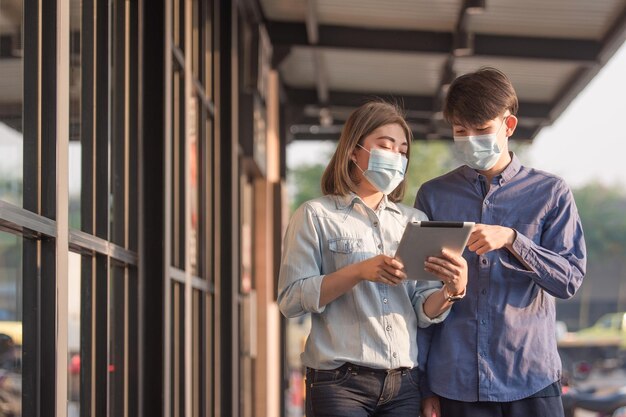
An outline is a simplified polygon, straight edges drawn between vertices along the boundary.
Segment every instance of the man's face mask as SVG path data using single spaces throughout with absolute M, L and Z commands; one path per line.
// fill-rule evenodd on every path
M 369 158 L 368 167 L 365 171 L 361 170 L 365 178 L 378 190 L 386 195 L 390 194 L 401 183 L 404 178 L 406 167 L 408 162 L 406 157 L 402 154 L 376 148 L 369 151 L 359 144 L 360 147 L 370 154 Z M 360 170 L 361 168 L 355 163 Z
M 497 162 L 500 157 L 502 151 L 498 144 L 498 135 L 503 126 L 506 124 L 507 117 L 503 121 L 496 133 L 482 135 L 466 136 L 454 136 L 454 152 L 456 157 L 472 168 L 477 170 L 484 171 L 491 169 Z

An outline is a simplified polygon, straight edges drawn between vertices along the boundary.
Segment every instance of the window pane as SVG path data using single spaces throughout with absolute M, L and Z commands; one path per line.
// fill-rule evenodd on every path
M 69 252 L 69 259 L 68 288 L 68 417 L 78 417 L 80 409 L 80 337 L 81 283 L 81 256 L 73 252 Z
M 214 187 L 215 175 L 213 175 L 214 164 L 213 163 L 214 151 L 213 128 L 210 114 L 206 108 L 202 106 L 200 125 L 201 129 L 199 140 L 201 154 L 202 174 L 200 178 L 202 183 L 200 193 L 204 206 L 200 205 L 201 220 L 200 225 L 202 231 L 201 236 L 201 248 L 204 259 L 201 270 L 202 277 L 206 277 L 210 282 L 212 281 L 213 251 L 213 244 L 212 239 L 214 231 L 214 206 L 216 203 L 214 193 Z
M 191 99 L 189 109 L 189 120 L 193 122 L 189 133 L 190 150 L 189 148 L 190 162 L 189 172 L 190 180 L 190 187 L 189 191 L 190 195 L 191 225 L 189 240 L 189 244 L 191 268 L 191 273 L 196 276 L 201 275 L 201 257 L 202 251 L 200 243 L 200 228 L 204 215 L 200 209 L 201 183 L 199 173 L 202 172 L 202 165 L 200 144 L 198 140 L 199 128 L 199 117 L 202 113 L 198 111 L 198 101 L 195 99 Z
M 0 395 L 2 402 L 1 415 L 21 416 L 21 397 L 22 375 L 21 357 L 22 329 L 22 238 L 4 232 L 0 232 Z
M 109 408 L 111 411 L 111 415 L 122 417 L 124 416 L 125 386 L 124 382 L 126 373 L 125 353 L 125 349 L 127 334 L 127 322 L 126 318 L 127 302 L 127 290 L 126 286 L 127 278 L 127 272 L 125 267 L 114 265 L 111 269 L 111 278 L 109 284 L 109 363 Z
M 178 283 L 172 283 L 171 290 L 171 320 L 170 333 L 171 340 L 170 367 L 171 373 L 170 378 L 170 417 L 184 417 L 185 379 L 184 352 L 185 349 L 184 338 L 184 286 Z
M 204 333 L 205 329 L 204 324 L 204 299 L 201 291 L 193 290 L 193 303 L 192 307 L 193 311 L 192 336 L 192 360 L 193 366 L 191 370 L 192 374 L 192 417 L 198 417 L 205 416 L 204 401 L 205 369 L 206 370 L 205 340 Z
M 22 0 L 0 1 L 0 14 L 1 18 L 0 29 L 0 79 L 0 199 L 4 200 L 16 205 L 22 206 L 23 172 L 23 125 L 22 121 L 23 99 L 23 75 L 22 22 L 23 4 Z
M 81 13 L 82 0 L 71 0 L 70 7 L 70 110 L 69 118 L 70 122 L 69 130 L 70 134 L 69 151 L 69 223 L 71 228 L 80 229 L 81 223 L 80 215 L 81 211 L 81 96 Z
M 185 253 L 185 203 L 185 163 L 184 153 L 185 137 L 185 125 L 184 78 L 181 70 L 177 67 L 172 78 L 173 82 L 172 89 L 173 104 L 172 109 L 172 153 L 171 158 L 172 173 L 170 181 L 172 181 L 171 187 L 172 193 L 171 200 L 171 232 L 172 236 L 171 247 L 171 253 L 172 265 L 180 269 L 184 269 L 185 261 L 184 257 Z
M 214 40 L 213 33 L 214 28 L 213 19 L 214 11 L 213 13 L 214 1 L 210 1 L 203 3 L 205 10 L 204 18 L 205 20 L 205 28 L 203 29 L 204 47 L 203 46 L 204 52 L 203 75 L 202 82 L 205 88 L 206 97 L 213 102 L 213 52 L 214 48 L 213 41 Z

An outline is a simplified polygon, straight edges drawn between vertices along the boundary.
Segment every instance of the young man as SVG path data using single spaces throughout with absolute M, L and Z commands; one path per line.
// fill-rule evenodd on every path
M 586 251 L 581 224 L 571 191 L 562 179 L 548 173 L 525 167 L 508 148 L 508 139 L 516 129 L 518 101 L 512 85 L 506 75 L 491 67 L 458 77 L 450 86 L 444 107 L 444 116 L 453 126 L 455 153 L 466 164 L 424 184 L 417 193 L 415 207 L 425 212 L 431 220 L 477 222 L 464 253 L 469 272 L 465 297 L 455 302 L 447 320 L 420 332 L 418 337 L 420 362 L 426 373 L 422 412 L 424 417 L 492 417 L 563 416 L 560 388 L 561 364 L 555 340 L 555 297 L 566 299 L 573 296 L 582 283 L 586 265 Z

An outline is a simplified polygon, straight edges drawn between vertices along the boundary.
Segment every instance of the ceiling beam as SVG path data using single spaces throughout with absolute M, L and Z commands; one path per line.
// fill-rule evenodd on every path
M 305 46 L 316 48 L 344 48 L 362 50 L 394 51 L 412 53 L 432 53 L 449 54 L 453 47 L 454 37 L 452 32 L 436 32 L 411 30 L 377 29 L 323 25 L 318 26 L 319 42 L 315 45 L 310 45 L 307 39 L 306 25 L 302 23 L 268 21 L 267 26 L 272 45 L 282 47 Z M 595 64 L 602 49 L 602 42 L 585 39 L 572 39 L 475 34 L 473 42 L 474 56 L 500 57 L 509 58 L 571 61 L 581 63 Z
M 397 103 L 406 111 L 420 112 L 426 115 L 434 114 L 433 97 L 431 96 L 396 94 L 385 94 L 373 92 L 355 92 L 335 91 L 329 90 L 328 106 L 345 107 L 357 107 L 370 100 L 380 99 Z M 310 105 L 321 107 L 326 104 L 319 102 L 316 89 L 300 89 L 285 86 L 285 94 L 288 105 L 296 105 L 302 107 Z M 551 103 L 543 102 L 525 102 L 521 101 L 519 105 L 518 117 L 526 119 L 544 119 L 552 108 Z
M 314 131 L 303 131 L 292 133 L 292 140 L 331 140 L 336 141 L 339 139 L 340 133 L 336 131 L 334 132 L 323 132 L 325 131 L 316 132 L 316 129 L 311 129 Z M 511 138 L 511 140 L 533 140 L 540 129 L 540 127 L 526 127 L 518 126 L 514 134 Z M 413 130 L 413 136 L 415 140 L 426 140 L 426 134 L 421 130 Z M 449 132 L 439 132 L 437 140 L 446 140 L 451 141 L 452 137 Z

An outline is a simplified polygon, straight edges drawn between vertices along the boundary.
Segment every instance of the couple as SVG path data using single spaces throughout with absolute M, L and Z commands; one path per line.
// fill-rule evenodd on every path
M 517 157 L 508 151 L 508 138 L 516 128 L 517 96 L 508 78 L 496 69 L 486 68 L 457 78 L 449 88 L 443 112 L 453 128 L 455 152 L 466 164 L 421 186 L 413 209 L 399 203 L 405 191 L 404 177 L 410 155 L 411 131 L 396 106 L 372 101 L 354 111 L 345 124 L 339 143 L 322 179 L 323 196 L 303 204 L 292 217 L 286 233 L 279 282 L 279 308 L 289 318 L 311 312 L 312 326 L 302 357 L 306 370 L 306 417 L 396 416 L 451 417 L 492 417 L 563 416 L 560 394 L 560 361 L 555 343 L 555 298 L 571 298 L 581 284 L 585 270 L 585 248 L 580 220 L 569 188 L 556 176 L 522 166 Z M 442 281 L 419 281 L 408 279 L 400 262 L 392 257 L 408 221 L 431 220 L 471 221 L 476 223 L 462 257 L 445 251 L 440 256 L 426 259 L 423 267 Z

